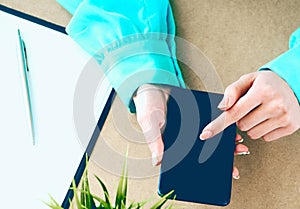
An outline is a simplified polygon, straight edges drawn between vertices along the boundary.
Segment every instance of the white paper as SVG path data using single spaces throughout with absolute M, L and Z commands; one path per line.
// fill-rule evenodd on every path
M 73 103 L 76 86 L 81 73 L 91 57 L 82 50 L 66 35 L 45 27 L 0 11 L 0 136 L 0 156 L 1 168 L 0 172 L 1 198 L 1 208 L 20 209 L 38 209 L 49 208 L 41 201 L 48 201 L 50 193 L 59 203 L 63 201 L 86 148 L 88 142 L 91 137 L 99 117 L 111 91 L 111 87 L 106 79 L 102 80 L 95 94 L 94 113 L 94 121 L 84 127 L 85 132 L 84 139 L 79 140 L 74 124 Z M 30 124 L 24 79 L 18 54 L 19 49 L 17 31 L 19 27 L 26 45 L 30 70 L 31 86 L 37 145 L 33 146 L 30 128 Z

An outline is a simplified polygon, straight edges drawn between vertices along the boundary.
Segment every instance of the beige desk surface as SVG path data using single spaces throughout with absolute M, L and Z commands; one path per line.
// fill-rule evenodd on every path
M 176 22 L 178 35 L 199 47 L 215 66 L 224 86 L 236 80 L 243 74 L 254 71 L 263 64 L 272 59 L 287 49 L 289 36 L 300 24 L 300 0 L 254 0 L 250 1 L 238 0 L 178 0 L 172 2 Z M 232 203 L 225 208 L 244 209 L 258 209 L 262 208 L 275 209 L 295 209 L 300 208 L 300 131 L 292 135 L 271 143 L 250 140 L 244 135 L 251 152 L 250 156 L 236 157 L 235 163 L 240 169 L 241 179 L 233 182 Z M 0 0 L 0 3 L 61 25 L 66 26 L 71 17 L 68 13 L 53 0 Z M 117 152 L 125 153 L 126 147 L 130 144 L 129 156 L 151 156 L 146 146 L 132 143 L 122 137 L 115 128 L 113 116 L 111 112 L 101 135 Z M 142 200 L 152 197 L 156 197 L 156 193 L 158 176 L 139 179 L 129 179 L 129 199 Z M 99 167 L 96 163 L 92 162 L 90 166 L 90 174 L 96 173 L 108 184 L 109 190 L 116 190 L 118 177 Z M 178 202 L 175 204 L 187 208 L 214 208 L 216 207 Z M 188 81 L 197 87 L 194 79 L 185 72 Z M 114 103 L 113 107 L 117 112 L 119 103 Z M 130 116 L 133 126 L 136 126 L 134 119 Z

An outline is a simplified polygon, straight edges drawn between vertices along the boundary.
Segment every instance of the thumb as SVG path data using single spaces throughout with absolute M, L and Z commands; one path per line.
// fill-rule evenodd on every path
M 162 110 L 153 110 L 149 116 L 147 117 L 142 118 L 142 120 L 138 120 L 140 126 L 144 135 L 145 139 L 152 154 L 152 166 L 156 166 L 160 164 L 162 160 L 164 149 L 164 145 L 161 133 L 161 129 L 163 128 L 165 124 L 165 120 L 164 113 Z
M 148 143 L 148 145 L 150 150 L 152 154 L 152 165 L 155 166 L 159 166 L 162 160 L 164 149 L 164 145 L 161 134 L 154 140 L 149 140 L 152 142 Z
M 223 98 L 220 103 L 219 102 L 218 108 L 222 110 L 227 110 L 231 108 L 237 101 L 237 100 L 245 94 L 252 85 L 254 81 L 257 76 L 257 72 L 253 73 L 252 73 L 241 76 L 237 81 L 228 86 L 225 90 Z

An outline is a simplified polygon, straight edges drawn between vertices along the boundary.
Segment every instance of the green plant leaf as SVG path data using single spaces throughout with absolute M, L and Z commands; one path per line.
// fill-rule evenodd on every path
M 91 203 L 90 192 L 88 180 L 87 174 L 87 170 L 85 170 L 85 172 L 82 184 L 82 190 L 85 192 L 81 192 L 81 197 L 82 197 L 81 201 L 84 206 L 90 209 L 92 209 L 91 207 Z
M 126 209 L 139 209 L 143 207 L 148 201 L 144 201 L 142 202 L 132 202 L 128 208 Z
M 102 181 L 98 176 L 94 175 L 97 180 L 99 183 L 104 193 L 106 203 L 107 202 L 109 202 L 109 194 L 107 189 L 105 185 Z
M 53 209 L 63 209 L 55 200 L 51 195 L 49 195 L 50 197 L 50 203 L 45 202 L 43 201 L 46 205 Z
M 126 204 L 127 191 L 127 187 L 128 175 L 127 166 L 128 148 L 127 149 L 126 157 L 125 161 L 119 183 L 117 190 L 116 198 L 115 203 L 115 208 L 118 209 L 123 209 L 123 208 Z
M 156 202 L 152 207 L 149 208 L 151 209 L 156 209 L 161 208 L 161 205 L 162 207 L 171 196 L 174 191 L 173 190 L 171 191 L 167 194 L 162 197 L 161 198 L 161 199 Z
M 112 209 L 112 207 L 109 203 L 105 201 L 101 198 L 95 195 L 92 195 L 93 198 L 97 201 L 99 201 L 97 202 L 101 205 L 97 208 L 101 207 L 99 208 L 104 207 L 106 209 Z
M 80 191 L 76 190 L 79 192 L 80 192 L 80 199 L 81 205 L 85 205 L 85 204 L 86 200 L 85 202 L 86 196 L 85 192 L 81 192 L 84 191 L 86 191 L 85 184 L 85 174 L 83 174 L 83 181 L 81 186 L 81 190 Z
M 164 208 L 167 209 L 172 209 L 173 208 L 173 204 L 170 205 Z
M 133 202 L 132 202 L 127 209 L 132 209 L 137 206 L 136 205 L 134 202 Z
M 69 201 L 70 207 L 68 208 L 74 209 L 74 207 L 73 203 L 69 197 Z
M 72 187 L 71 189 L 73 190 L 74 194 L 75 201 L 78 209 L 83 209 L 81 202 L 78 196 L 78 190 L 76 186 L 75 180 L 73 178 L 72 183 Z
M 82 178 L 81 190 L 76 190 L 80 192 L 80 197 L 81 197 L 80 201 L 83 208 L 90 209 L 95 209 L 97 208 L 90 190 L 88 175 L 88 170 L 87 170 L 89 162 L 88 161 L 88 156 L 86 153 L 86 165 Z
M 88 163 L 88 157 L 86 154 L 86 166 L 84 172 L 82 176 L 82 181 L 80 194 L 81 198 L 80 200 L 81 204 L 85 207 L 89 207 L 88 198 L 89 189 L 88 186 L 88 180 L 87 175 L 88 175 L 87 171 Z
M 106 192 L 104 192 L 104 193 L 106 200 L 107 204 L 109 205 L 109 209 L 113 209 L 113 206 L 111 204 L 108 193 Z

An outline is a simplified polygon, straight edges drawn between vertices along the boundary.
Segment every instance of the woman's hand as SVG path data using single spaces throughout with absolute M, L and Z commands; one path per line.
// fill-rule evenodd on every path
M 218 107 L 225 111 L 216 119 L 206 126 L 200 136 L 201 139 L 208 139 L 222 131 L 231 124 L 236 122 L 240 130 L 247 132 L 248 136 L 253 139 L 261 138 L 266 141 L 271 141 L 291 134 L 300 128 L 300 107 L 297 98 L 287 83 L 275 73 L 271 71 L 261 71 L 244 75 L 237 81 L 226 88 L 223 99 Z
M 136 108 L 137 120 L 140 126 L 145 137 L 147 143 L 152 154 L 152 164 L 155 166 L 160 164 L 161 162 L 164 150 L 164 146 L 161 133 L 166 121 L 167 102 L 169 93 L 169 90 L 165 88 L 161 88 L 158 86 L 149 84 L 145 84 L 140 86 L 136 94 L 133 98 Z

